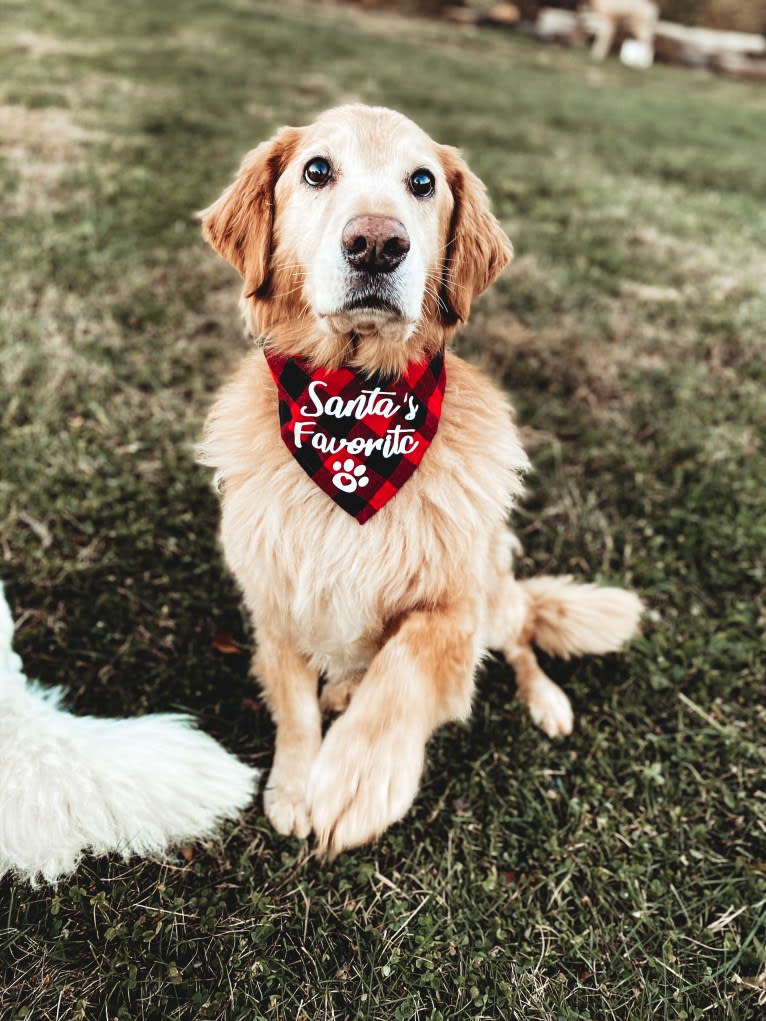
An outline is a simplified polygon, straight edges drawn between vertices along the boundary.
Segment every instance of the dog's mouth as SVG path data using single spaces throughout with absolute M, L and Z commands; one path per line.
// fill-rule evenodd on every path
M 356 271 L 347 275 L 342 299 L 333 310 L 323 315 L 324 322 L 331 331 L 340 334 L 352 333 L 362 337 L 376 335 L 391 342 L 400 341 L 407 338 L 414 327 L 413 317 L 407 311 L 401 291 L 400 281 L 392 278 L 395 274 L 382 274 Z
M 404 318 L 403 312 L 399 304 L 390 298 L 376 293 L 353 295 L 340 310 L 347 313 L 358 311 L 372 311 L 386 313 L 397 318 Z
M 392 280 L 389 274 L 373 273 L 357 271 L 349 275 L 347 280 L 345 300 L 338 311 L 353 318 L 370 313 L 378 320 L 384 318 L 402 320 L 406 318 L 397 290 L 396 281 Z

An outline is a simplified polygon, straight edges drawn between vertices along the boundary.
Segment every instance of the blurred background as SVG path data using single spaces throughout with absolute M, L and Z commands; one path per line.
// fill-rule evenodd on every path
M 657 0 L 662 19 L 688 25 L 756 33 L 762 33 L 766 27 L 766 4 L 761 0 Z M 376 9 L 396 9 L 406 12 L 418 11 L 430 15 L 444 12 L 444 8 L 457 5 L 437 0 L 360 0 L 361 6 Z M 514 5 L 518 10 L 522 19 L 528 22 L 534 22 L 543 8 L 574 10 L 585 5 L 572 0 L 553 3 L 542 3 L 537 0 L 519 0 Z M 475 0 L 468 0 L 462 6 L 484 10 L 491 10 L 493 5 L 489 3 L 483 4 Z

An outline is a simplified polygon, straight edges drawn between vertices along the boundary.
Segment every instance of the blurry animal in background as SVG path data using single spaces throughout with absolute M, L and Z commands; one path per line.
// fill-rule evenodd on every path
M 264 795 L 265 812 L 278 832 L 304 837 L 314 830 L 319 852 L 332 854 L 373 839 L 408 810 L 417 792 L 427 739 L 438 726 L 470 715 L 476 671 L 489 649 L 502 650 L 514 668 L 519 695 L 548 736 L 569 734 L 574 720 L 568 697 L 539 667 L 532 644 L 561 657 L 615 651 L 634 634 L 642 607 L 629 591 L 576 584 L 568 576 L 515 580 L 511 560 L 518 543 L 506 529 L 506 515 L 521 491 L 521 475 L 527 466 L 506 399 L 484 374 L 444 349 L 476 297 L 492 283 L 511 258 L 511 243 L 490 211 L 484 187 L 454 148 L 436 143 L 409 119 L 389 109 L 348 106 L 329 111 L 307 128 L 284 128 L 246 156 L 236 180 L 202 216 L 206 238 L 244 277 L 243 307 L 250 330 L 261 341 L 221 393 L 208 418 L 200 459 L 214 468 L 222 499 L 222 547 L 252 615 L 258 646 L 253 668 L 263 687 L 277 728 L 274 762 Z M 322 710 L 343 713 L 322 737 Z
M 659 16 L 658 6 L 650 0 L 588 0 L 587 6 L 581 9 L 581 15 L 589 12 L 597 17 L 588 19 L 591 29 L 595 28 L 595 35 L 591 52 L 595 60 L 602 60 L 606 58 L 619 32 L 637 41 L 641 48 L 634 47 L 627 52 L 636 54 L 634 62 L 646 67 L 651 61 L 654 36 Z
M 165 854 L 171 845 L 212 835 L 224 820 L 234 818 L 252 797 L 258 773 L 225 751 L 212 737 L 194 729 L 186 716 L 161 714 L 121 720 L 74 716 L 61 707 L 62 691 L 27 682 L 19 658 L 12 650 L 13 623 L 0 582 L 0 877 L 9 873 L 35 884 L 41 880 L 53 883 L 74 870 L 83 853 L 157 856 Z

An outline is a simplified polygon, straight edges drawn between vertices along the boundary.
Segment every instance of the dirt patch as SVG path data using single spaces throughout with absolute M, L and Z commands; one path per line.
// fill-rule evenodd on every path
M 674 287 L 668 287 L 646 284 L 635 281 L 625 280 L 620 283 L 620 292 L 626 296 L 635 298 L 642 302 L 653 304 L 657 303 L 678 302 L 683 298 L 681 291 Z
M 71 191 L 62 187 L 63 178 L 83 164 L 85 146 L 100 136 L 95 132 L 86 130 L 74 122 L 69 111 L 59 108 L 28 109 L 18 105 L 2 105 L 0 109 L 0 153 L 18 179 L 17 189 L 6 198 L 8 212 L 17 215 L 56 210 L 72 201 Z
M 33 279 L 20 274 L 7 283 L 0 311 L 12 340 L 6 347 L 0 360 L 0 383 L 13 397 L 6 412 L 9 416 L 20 396 L 34 385 L 36 416 L 42 418 L 46 410 L 56 406 L 64 395 L 72 390 L 76 379 L 83 378 L 94 390 L 109 379 L 109 365 L 93 359 L 91 350 L 102 347 L 109 339 L 115 344 L 120 340 L 117 329 L 109 314 L 96 315 L 88 297 L 65 292 L 51 283 L 41 289 Z
M 104 43 L 98 42 L 87 42 L 83 40 L 65 40 L 55 36 L 29 31 L 19 31 L 12 38 L 12 43 L 18 48 L 24 49 L 30 57 L 40 59 L 54 55 L 91 55 L 101 53 L 104 48 Z
M 630 240 L 639 250 L 650 251 L 659 266 L 671 264 L 684 276 L 686 282 L 682 293 L 673 288 L 642 286 L 640 295 L 630 280 L 620 285 L 624 291 L 649 302 L 673 301 L 680 297 L 689 297 L 696 289 L 703 285 L 710 296 L 719 301 L 729 297 L 733 291 L 745 285 L 766 294 L 766 260 L 753 258 L 752 244 L 742 244 L 739 237 L 717 235 L 705 243 L 683 239 L 663 232 L 654 227 L 645 225 L 631 233 Z

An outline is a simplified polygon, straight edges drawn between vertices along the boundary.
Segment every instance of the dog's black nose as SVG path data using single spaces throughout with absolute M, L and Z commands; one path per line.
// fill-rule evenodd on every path
M 345 258 L 353 268 L 373 272 L 391 272 L 404 260 L 410 248 L 410 240 L 405 227 L 401 222 L 393 218 L 373 215 L 360 215 L 350 220 L 343 229 L 341 240 Z

